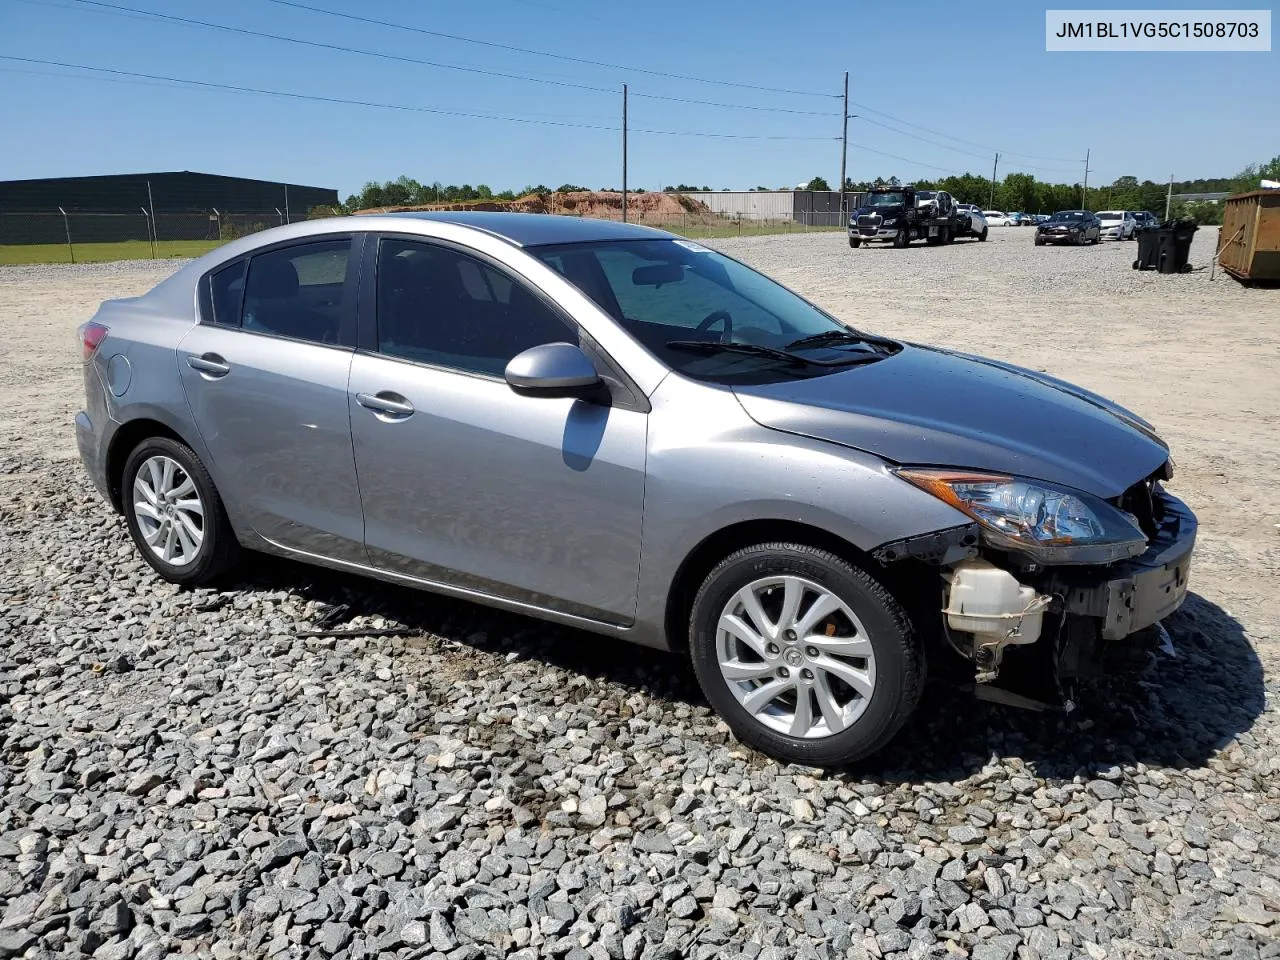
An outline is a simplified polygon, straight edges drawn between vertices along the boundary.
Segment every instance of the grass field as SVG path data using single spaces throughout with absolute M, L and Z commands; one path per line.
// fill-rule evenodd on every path
M 74 262 L 100 262 L 152 258 L 152 246 L 148 241 L 138 241 L 74 244 Z M 15 265 L 71 262 L 71 253 L 66 244 L 36 244 L 32 245 L 0 245 L 0 265 Z M 181 258 L 198 256 L 218 246 L 216 241 L 158 241 L 155 245 L 155 258 Z
M 843 227 L 827 226 L 807 226 L 791 223 L 743 221 L 719 223 L 645 223 L 693 239 L 702 239 L 787 233 L 823 232 L 840 231 Z M 101 262 L 152 258 L 152 247 L 148 241 L 125 241 L 121 242 L 74 244 L 74 262 Z M 71 255 L 66 244 L 38 244 L 34 245 L 0 245 L 0 266 L 71 262 Z M 217 241 L 158 241 L 155 245 L 155 258 L 182 258 L 202 255 L 218 245 Z

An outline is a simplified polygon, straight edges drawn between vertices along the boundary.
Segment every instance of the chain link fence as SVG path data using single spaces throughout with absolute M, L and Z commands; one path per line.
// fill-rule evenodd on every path
M 284 211 L 241 213 L 221 211 L 157 212 L 153 220 L 150 211 L 140 208 L 137 213 L 107 213 L 60 210 L 48 212 L 0 213 L 0 264 L 69 262 L 197 256 L 231 240 L 291 221 Z M 707 238 L 794 233 L 843 229 L 843 218 L 837 210 L 797 210 L 787 217 L 766 219 L 739 213 L 670 214 L 634 209 L 629 210 L 627 220 L 693 238 Z M 621 210 L 605 214 L 606 218 L 621 219 Z M 316 209 L 316 216 L 330 216 L 330 210 Z
M 673 215 L 640 210 L 628 210 L 627 222 L 650 226 L 692 238 L 703 237 L 707 238 L 796 233 L 843 229 L 844 219 L 838 211 L 795 211 L 789 217 L 761 218 L 740 214 L 695 214 Z M 620 219 L 620 213 L 607 219 Z
M 0 213 L 0 263 L 47 262 L 68 262 L 145 257 L 195 256 L 227 241 L 301 218 L 276 210 L 251 214 L 216 210 L 155 213 L 141 207 L 137 212 L 87 212 L 61 209 L 50 211 Z M 327 215 L 328 211 L 317 211 L 317 215 Z

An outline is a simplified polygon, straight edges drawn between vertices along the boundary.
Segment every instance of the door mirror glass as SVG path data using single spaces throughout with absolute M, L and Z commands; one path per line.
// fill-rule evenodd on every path
M 505 380 L 516 392 L 549 397 L 582 396 L 600 385 L 601 379 L 591 359 L 577 346 L 562 341 L 532 347 L 518 354 L 509 361 L 505 369 Z

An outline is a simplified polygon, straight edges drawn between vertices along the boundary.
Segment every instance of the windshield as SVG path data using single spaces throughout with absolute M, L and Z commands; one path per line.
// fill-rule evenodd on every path
M 891 347 L 875 338 L 860 342 L 858 333 L 770 279 L 736 261 L 690 241 L 673 239 L 602 241 L 529 248 L 529 252 L 565 276 L 640 343 L 670 367 L 692 377 L 726 381 L 790 378 L 819 375 L 837 368 L 833 364 L 879 358 Z M 761 350 L 715 349 L 720 344 L 766 348 Z M 817 343 L 800 345 L 798 340 L 816 337 Z M 690 342 L 711 348 L 691 350 Z
M 1070 222 L 1081 221 L 1085 219 L 1087 214 L 1081 211 L 1061 211 L 1053 214 L 1049 221 L 1054 222 Z
M 877 207 L 901 205 L 905 205 L 905 195 L 901 192 L 888 192 L 886 193 L 873 193 L 869 194 L 866 200 L 865 205 L 869 207 Z

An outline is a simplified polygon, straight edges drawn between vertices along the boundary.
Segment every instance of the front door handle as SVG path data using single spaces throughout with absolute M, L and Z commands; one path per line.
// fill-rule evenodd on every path
M 406 418 L 414 413 L 415 409 L 413 405 L 400 394 L 390 391 L 381 391 L 377 394 L 357 393 L 356 398 L 358 403 L 380 415 L 384 415 L 396 419 Z
M 211 352 L 198 356 L 187 356 L 188 365 L 210 379 L 216 379 L 226 375 L 230 372 L 230 367 L 220 355 Z

